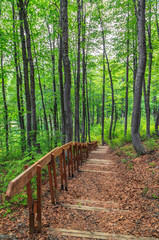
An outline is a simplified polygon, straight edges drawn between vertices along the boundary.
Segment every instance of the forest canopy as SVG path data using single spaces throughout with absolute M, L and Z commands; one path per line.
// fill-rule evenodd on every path
M 60 145 L 73 140 L 81 142 L 97 140 L 100 142 L 114 145 L 133 140 L 134 144 L 137 140 L 133 136 L 137 134 L 139 138 L 151 137 L 154 133 L 158 135 L 159 115 L 159 49 L 158 0 L 141 1 L 131 0 L 118 1 L 68 0 L 53 1 L 21 0 L 12 0 L 4 1 L 0 0 L 0 55 L 1 59 L 0 78 L 0 157 L 7 160 L 25 158 L 32 152 L 43 154 Z M 139 75 L 140 67 L 143 67 L 142 80 Z M 145 149 L 135 149 L 139 153 L 144 153 Z M 136 90 L 140 81 L 140 92 Z M 134 111 L 135 103 L 138 110 Z M 133 123 L 133 117 L 138 120 Z M 145 62 L 144 66 L 140 66 Z

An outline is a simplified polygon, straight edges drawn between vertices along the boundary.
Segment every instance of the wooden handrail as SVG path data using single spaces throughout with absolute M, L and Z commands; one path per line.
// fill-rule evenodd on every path
M 34 233 L 36 228 L 34 224 L 35 213 L 37 213 L 37 220 L 38 224 L 37 228 L 38 232 L 41 232 L 42 225 L 41 222 L 41 169 L 47 165 L 48 165 L 49 183 L 52 203 L 59 203 L 58 192 L 58 184 L 56 170 L 57 167 L 56 162 L 56 157 L 59 157 L 60 169 L 61 185 L 61 189 L 68 190 L 68 185 L 67 172 L 69 177 L 74 175 L 74 171 L 79 169 L 79 165 L 83 163 L 83 153 L 85 150 L 85 154 L 86 160 L 88 156 L 88 152 L 97 147 L 98 146 L 97 141 L 93 141 L 95 142 L 88 143 L 70 142 L 60 147 L 55 148 L 39 160 L 29 167 L 25 166 L 26 170 L 19 175 L 9 183 L 6 193 L 6 200 L 10 199 L 16 194 L 25 186 L 27 186 L 28 205 L 29 209 L 29 223 L 30 233 Z M 37 174 L 37 200 L 32 199 L 31 183 L 31 179 Z M 67 151 L 67 166 L 66 162 L 65 151 Z M 63 181 L 65 184 L 65 188 L 63 188 Z M 68 170 L 66 169 L 68 164 Z M 53 177 L 52 174 L 52 169 L 53 171 Z M 54 184 L 54 189 L 53 187 Z
M 52 154 L 57 151 L 58 147 L 56 148 L 47 154 L 35 163 L 32 165 L 27 169 L 10 182 L 7 189 L 5 197 L 7 201 L 8 200 L 10 199 L 22 189 L 37 173 L 37 166 L 40 165 L 41 167 L 42 168 L 48 164 L 51 160 L 51 154 Z

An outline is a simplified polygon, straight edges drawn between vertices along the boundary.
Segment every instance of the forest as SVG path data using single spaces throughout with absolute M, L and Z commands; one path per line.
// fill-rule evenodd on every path
M 110 145 L 114 147 L 132 141 L 137 154 L 143 154 L 147 151 L 141 141 L 147 139 L 151 145 L 156 144 L 155 140 L 159 135 L 158 127 L 159 123 L 159 30 L 158 17 L 159 13 L 157 0 L 138 1 L 134 0 L 115 1 L 73 0 L 50 1 L 46 0 L 0 0 L 0 56 L 1 60 L 0 73 L 0 167 L 4 170 L 0 172 L 0 184 L 1 192 L 5 192 L 9 181 L 20 173 L 25 164 L 31 164 L 55 147 L 71 141 L 83 142 L 96 140 L 100 143 Z

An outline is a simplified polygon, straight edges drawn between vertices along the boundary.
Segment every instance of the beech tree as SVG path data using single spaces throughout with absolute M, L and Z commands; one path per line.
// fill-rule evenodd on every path
M 72 119 L 71 102 L 70 96 L 71 86 L 71 69 L 70 62 L 68 54 L 68 18 L 67 7 L 68 3 L 67 0 L 62 0 L 60 1 L 61 7 L 61 16 L 60 16 L 62 20 L 62 47 L 63 53 L 62 53 L 64 69 L 65 80 L 64 95 L 64 104 L 66 123 L 66 143 L 72 141 L 73 137 L 73 123 Z
M 142 145 L 140 136 L 139 131 L 140 124 L 141 106 L 142 86 L 144 79 L 145 70 L 146 66 L 146 45 L 145 26 L 145 0 L 138 0 L 138 4 L 137 6 L 135 0 L 134 1 L 135 7 L 135 11 L 137 18 L 138 39 L 139 61 L 135 83 L 134 102 L 132 115 L 131 132 L 132 139 L 133 145 L 135 149 L 138 154 L 144 154 L 146 151 L 143 145 Z

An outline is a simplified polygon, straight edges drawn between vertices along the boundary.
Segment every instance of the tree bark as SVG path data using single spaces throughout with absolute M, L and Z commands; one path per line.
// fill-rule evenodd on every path
M 18 112 L 20 128 L 21 138 L 21 149 L 22 155 L 26 149 L 26 141 L 25 132 L 24 115 L 23 101 L 22 84 L 22 80 L 21 71 L 19 74 L 20 68 L 18 66 L 18 57 L 17 48 L 16 37 L 15 20 L 16 20 L 15 16 L 14 1 L 13 2 L 12 6 L 13 22 L 13 28 L 14 46 L 14 57 L 15 67 L 16 75 L 17 93 L 17 100 Z
M 126 89 L 125 104 L 125 128 L 124 135 L 126 138 L 127 132 L 127 126 L 128 110 L 128 89 L 129 73 L 129 2 L 128 4 L 128 9 L 127 24 L 127 55 L 126 70 Z
M 102 32 L 103 45 L 104 49 L 104 54 L 106 59 L 108 71 L 110 80 L 111 88 L 112 101 L 111 116 L 111 120 L 109 132 L 109 139 L 112 139 L 112 129 L 113 125 L 114 111 L 114 103 L 115 105 L 114 96 L 114 92 L 113 81 L 111 71 L 109 62 L 105 47 L 105 37 L 104 32 L 103 23 L 99 7 L 98 8 L 98 4 L 97 6 L 99 15 L 100 21 Z
M 54 128 L 55 133 L 54 142 L 54 146 L 57 147 L 57 103 L 56 88 L 55 70 L 55 52 L 54 54 L 55 50 L 55 40 L 53 40 L 53 43 L 52 43 L 50 35 L 50 29 L 48 23 L 47 25 L 49 37 L 50 49 L 51 55 L 52 65 L 52 69 L 53 85 L 53 93 L 54 99 L 53 112 Z
M 8 130 L 9 130 L 8 125 L 8 108 L 6 98 L 6 92 L 5 87 L 4 76 L 3 61 L 3 52 L 1 49 L 1 66 L 2 82 L 2 88 L 3 100 L 4 108 L 4 112 L 5 118 L 4 116 L 5 122 L 5 135 L 6 147 L 6 151 L 7 155 L 9 151 L 9 146 L 8 135 L 9 137 Z
M 134 100 L 132 116 L 131 128 L 131 132 L 132 140 L 134 148 L 138 154 L 144 154 L 146 151 L 144 147 L 141 142 L 139 131 L 140 123 L 141 105 L 142 85 L 144 78 L 145 71 L 146 65 L 146 45 L 145 26 L 145 0 L 138 0 L 137 22 L 138 30 L 138 41 L 139 59 L 139 63 L 136 77 L 135 86 Z
M 150 137 L 150 93 L 151 79 L 152 63 L 152 50 L 151 33 L 151 3 L 149 3 L 149 21 L 147 29 L 148 34 L 148 38 L 149 54 L 149 73 L 148 77 L 147 90 L 146 89 L 145 82 L 145 78 L 143 82 L 144 92 L 145 105 L 146 115 L 146 123 L 147 137 L 151 138 Z
M 21 40 L 22 50 L 23 66 L 24 76 L 25 94 L 26 101 L 27 119 L 27 144 L 29 148 L 30 151 L 31 149 L 31 129 L 32 131 L 31 124 L 31 108 L 30 91 L 29 85 L 28 70 L 28 61 L 27 56 L 26 45 L 24 33 L 23 23 L 22 12 L 21 8 L 19 8 L 19 13 L 20 25 L 20 32 Z M 19 5 L 17 6 L 19 7 Z
M 62 0 L 60 0 L 60 17 L 59 21 L 60 31 L 61 29 L 59 36 L 59 58 L 58 67 L 59 75 L 60 91 L 61 108 L 61 114 L 62 122 L 61 131 L 62 137 L 61 135 L 61 140 L 62 146 L 65 142 L 66 128 L 66 126 L 65 112 L 64 107 L 64 92 L 63 79 L 63 75 L 62 66 L 63 68 L 62 59 L 62 50 L 63 52 L 62 47 L 63 49 L 62 44 Z
M 71 70 L 69 58 L 68 53 L 68 22 L 67 7 L 68 3 L 67 0 L 61 0 L 60 3 L 61 5 L 62 3 L 62 11 L 61 9 L 62 16 L 61 14 L 62 20 L 62 37 L 63 55 L 63 60 L 65 79 L 64 100 L 65 105 L 64 105 L 66 121 L 66 143 L 72 141 L 73 135 L 73 123 L 72 119 L 71 102 L 70 94 L 71 88 Z
M 105 102 L 105 58 L 104 49 L 104 45 L 103 47 L 103 84 L 102 99 L 102 145 L 106 144 L 105 143 L 104 136 L 104 116 Z
M 159 108 L 158 106 L 157 118 L 156 116 L 155 125 L 155 130 L 157 135 L 159 136 L 159 132 L 158 128 L 159 124 Z
M 86 60 L 85 47 L 86 43 L 85 34 L 86 29 L 85 28 L 86 21 L 85 18 L 86 13 L 84 13 L 84 11 L 83 0 L 82 1 L 82 51 L 83 55 L 82 62 L 83 81 L 82 88 L 82 142 L 85 142 L 86 140 L 85 132 L 86 124 L 86 100 L 85 93 L 86 77 Z
M 76 141 L 80 142 L 80 133 L 79 128 L 80 130 L 79 115 L 79 104 L 80 98 L 79 94 L 80 82 L 80 52 L 81 46 L 80 48 L 81 40 L 80 42 L 81 28 L 81 9 L 80 0 L 77 0 L 78 9 L 77 14 L 78 31 L 78 38 L 77 55 L 77 76 L 75 88 L 76 88 L 75 91 L 76 95 L 75 96 L 75 141 Z
M 37 147 L 38 146 L 38 150 L 40 147 L 39 145 L 37 145 L 37 141 L 36 137 L 37 133 L 37 128 L 36 113 L 36 109 L 35 92 L 35 87 L 34 70 L 34 65 L 32 56 L 31 45 L 31 40 L 30 33 L 27 16 L 27 12 L 25 6 L 25 2 L 24 4 L 23 0 L 19 0 L 19 5 L 22 13 L 22 17 L 24 22 L 24 26 L 26 35 L 26 43 L 28 55 L 28 59 L 30 67 L 30 80 L 31 92 L 30 96 L 31 101 L 31 105 L 32 123 L 32 135 L 33 145 Z
M 158 16 L 158 0 L 156 0 L 156 2 L 154 8 L 155 17 L 156 21 L 156 25 L 158 38 L 159 38 L 159 29 Z

